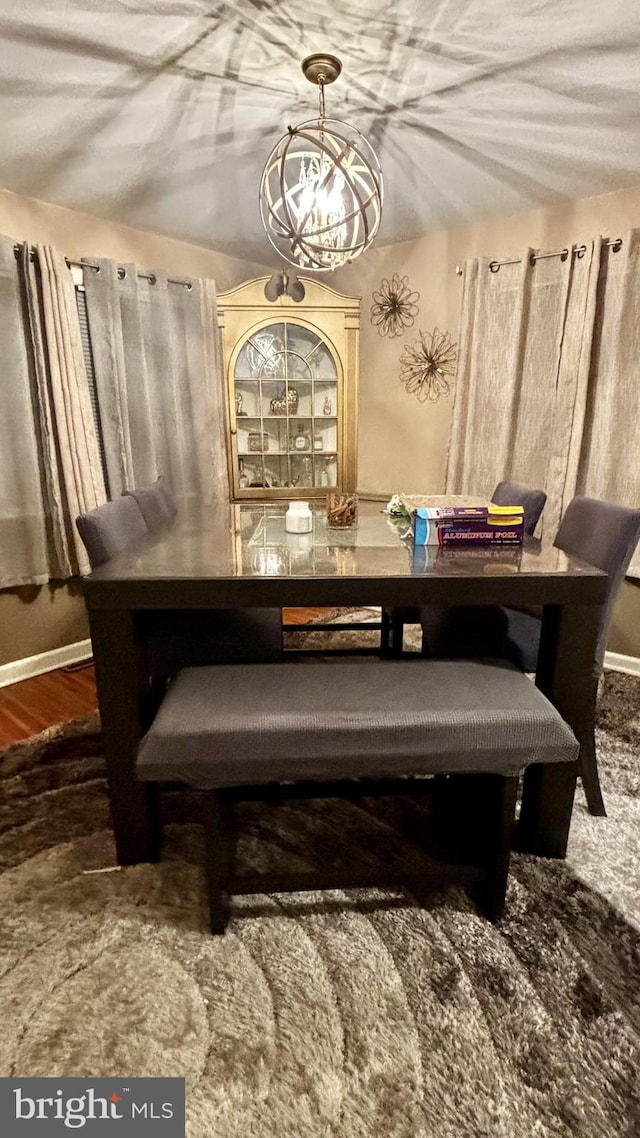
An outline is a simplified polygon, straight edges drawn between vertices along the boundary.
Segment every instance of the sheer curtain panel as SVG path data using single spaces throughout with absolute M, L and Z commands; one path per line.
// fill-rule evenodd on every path
M 459 357 L 449 448 L 446 489 L 452 492 L 485 494 L 503 477 L 545 489 L 548 497 L 543 516 L 543 531 L 554 536 L 567 505 L 577 493 L 632 507 L 640 506 L 640 384 L 637 377 L 640 354 L 640 230 L 631 230 L 612 244 L 599 237 L 560 256 L 538 258 L 527 248 L 518 263 L 503 264 L 493 273 L 486 258 L 465 263 Z M 640 551 L 636 551 L 628 575 L 640 577 Z
M 164 274 L 154 271 L 150 280 L 138 275 L 135 264 L 118 267 L 113 261 L 98 259 L 98 272 L 88 267 L 84 270 L 85 293 L 111 498 L 128 488 L 150 484 L 164 474 L 175 496 L 210 501 L 229 497 L 224 418 L 223 379 L 214 282 L 196 279 L 188 287 L 168 282 Z
M 588 394 L 580 440 L 577 476 L 578 492 L 632 507 L 640 506 L 640 386 L 639 373 L 640 347 L 640 229 L 624 233 L 620 249 L 616 253 L 611 247 L 603 246 Z M 640 579 L 640 545 L 628 569 L 628 575 Z
M 75 525 L 77 514 L 88 512 L 107 499 L 82 347 L 74 284 L 64 256 L 50 246 L 36 245 L 33 260 L 24 245 L 20 253 L 27 301 L 40 429 L 40 445 L 44 475 L 45 512 L 50 524 L 50 577 L 66 578 L 90 570 L 87 555 Z
M 29 361 L 28 340 L 26 336 L 20 276 L 12 239 L 0 236 L 0 318 L 2 322 L 2 382 L 0 388 L 0 586 L 6 588 L 18 585 L 45 583 L 49 577 L 44 509 L 41 480 L 42 468 L 38 445 L 37 406 Z
M 0 583 L 4 588 L 25 583 L 40 584 L 51 578 L 63 579 L 89 570 L 86 554 L 75 528 L 75 517 L 106 499 L 82 353 L 74 287 L 64 257 L 49 246 L 38 246 L 32 259 L 28 244 L 20 245 L 17 259 L 12 239 L 2 237 L 2 308 L 5 350 L 5 381 L 2 386 L 2 452 L 0 502 L 3 532 Z
M 485 495 L 503 478 L 546 489 L 547 495 L 541 530 L 555 535 L 564 507 L 577 490 L 576 435 L 580 436 L 585 404 L 593 328 L 600 245 L 593 242 L 581 260 L 571 256 L 532 261 L 533 250 L 525 249 L 519 263 L 504 265 L 492 273 L 488 258 L 471 260 L 465 264 L 459 355 L 448 459 L 446 491 Z

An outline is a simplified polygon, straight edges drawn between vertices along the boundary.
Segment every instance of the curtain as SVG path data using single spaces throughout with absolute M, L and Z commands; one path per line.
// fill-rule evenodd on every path
M 0 236 L 0 317 L 2 324 L 3 377 L 0 386 L 0 443 L 2 458 L 0 465 L 0 585 L 4 588 L 18 585 L 45 583 L 49 577 L 43 497 L 41 487 L 41 469 L 38 447 L 37 410 L 25 335 L 20 278 L 12 239 Z
M 26 246 L 22 247 L 20 255 L 25 284 L 40 426 L 40 449 L 44 472 L 45 513 L 50 522 L 49 565 L 51 577 L 65 578 L 89 571 L 89 563 L 83 543 L 75 525 L 77 514 L 88 512 L 107 499 L 82 347 L 74 284 L 64 257 L 50 246 L 36 245 L 33 260 Z
M 87 309 L 110 493 L 112 499 L 126 489 L 149 484 L 162 474 L 179 498 L 197 497 L 205 501 L 229 499 L 222 361 L 214 282 L 195 279 L 188 287 L 168 282 L 166 275 L 153 271 L 150 280 L 138 275 L 135 265 L 118 266 L 112 261 L 100 258 L 98 272 L 87 267 L 84 272 Z
M 493 273 L 488 258 L 467 261 L 465 268 L 460 327 L 458 366 L 447 464 L 446 491 L 486 496 L 503 477 L 546 490 L 548 497 L 542 517 L 542 533 L 554 536 L 570 498 L 580 493 L 636 508 L 640 503 L 640 386 L 637 377 L 637 361 L 640 356 L 640 230 L 631 230 L 613 246 L 599 237 L 564 256 L 540 257 L 527 248 L 517 263 L 503 264 Z M 628 574 L 640 577 L 640 554 L 637 550 Z
M 591 243 L 584 254 L 533 260 L 534 251 L 526 248 L 517 263 L 502 265 L 494 273 L 487 258 L 471 260 L 465 266 L 458 362 L 446 476 L 446 491 L 486 496 L 504 478 L 546 490 L 548 497 L 542 519 L 542 533 L 555 534 L 566 502 L 576 493 L 578 461 L 576 442 L 584 415 L 593 329 L 601 241 Z
M 75 517 L 105 501 L 105 491 L 83 357 L 73 282 L 63 256 L 49 246 L 38 246 L 33 260 L 27 245 L 21 245 L 16 258 L 12 239 L 0 238 L 2 265 L 2 313 L 5 342 L 5 377 L 1 400 L 2 463 L 0 509 L 3 533 L 0 585 L 40 584 L 51 578 L 65 578 L 88 571 L 88 560 L 75 526 Z
M 598 289 L 598 301 L 588 394 L 577 462 L 577 492 L 636 508 L 640 505 L 640 386 L 638 362 L 640 358 L 640 230 L 636 229 L 624 234 L 620 249 L 604 246 Z M 640 579 L 640 549 L 637 549 L 627 574 Z

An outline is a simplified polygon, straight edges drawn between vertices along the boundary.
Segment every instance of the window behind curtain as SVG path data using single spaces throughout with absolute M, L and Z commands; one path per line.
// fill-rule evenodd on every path
M 83 286 L 76 285 L 75 291 L 81 335 L 83 352 L 88 381 L 90 398 L 97 438 L 103 474 L 108 497 L 110 499 L 111 495 L 107 470 L 104 442 L 100 413 L 91 340 L 87 314 L 86 298 Z

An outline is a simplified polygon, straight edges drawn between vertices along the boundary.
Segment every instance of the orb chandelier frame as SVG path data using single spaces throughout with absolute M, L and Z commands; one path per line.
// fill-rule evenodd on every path
M 351 262 L 371 245 L 379 228 L 383 198 L 383 184 L 381 168 L 373 148 L 360 132 L 346 123 L 325 117 L 324 87 L 338 78 L 343 66 L 337 57 L 318 52 L 302 60 L 304 77 L 319 87 L 319 118 L 290 127 L 271 152 L 263 171 L 259 194 L 262 223 L 268 238 L 280 256 L 300 269 L 315 271 L 330 271 Z

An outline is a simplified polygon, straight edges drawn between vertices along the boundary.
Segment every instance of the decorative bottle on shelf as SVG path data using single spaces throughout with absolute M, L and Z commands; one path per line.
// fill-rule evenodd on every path
M 323 451 L 323 437 L 322 433 L 319 429 L 315 429 L 313 436 L 313 451 Z
M 296 451 L 305 451 L 310 449 L 310 441 L 308 432 L 305 431 L 303 424 L 299 423 L 297 430 L 298 432 L 293 441 L 293 446 Z
M 249 478 L 246 472 L 243 458 L 240 458 L 238 466 L 239 472 L 238 484 L 242 488 L 246 488 L 249 484 Z
M 328 395 L 326 395 L 324 400 L 322 408 L 323 413 L 326 417 L 332 415 L 332 403 Z
M 309 456 L 305 456 L 301 461 L 302 468 L 301 479 L 301 485 L 306 486 L 312 486 L 312 461 Z
M 320 468 L 319 473 L 319 485 L 322 487 L 328 487 L 329 483 L 329 477 L 326 460 L 325 460 Z

